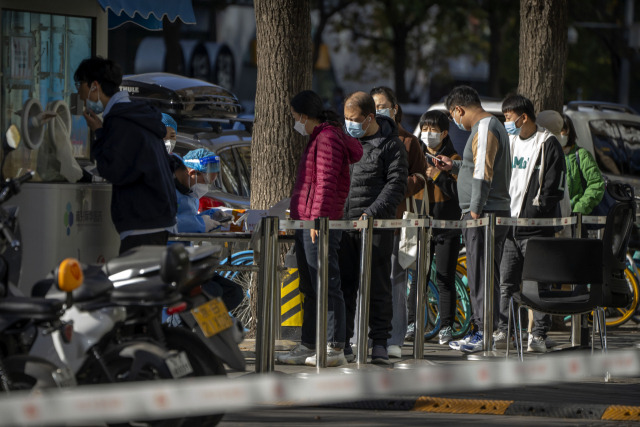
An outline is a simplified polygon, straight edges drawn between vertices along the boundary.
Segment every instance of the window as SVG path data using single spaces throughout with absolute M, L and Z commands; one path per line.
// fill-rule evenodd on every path
M 232 149 L 228 148 L 221 150 L 218 154 L 220 157 L 221 163 L 220 180 L 222 184 L 223 190 L 233 195 L 242 196 L 241 185 L 239 181 L 239 172 Z
M 605 174 L 626 175 L 640 176 L 640 122 L 633 122 L 609 120 L 594 120 L 589 122 L 590 129 L 594 147 L 595 157 L 599 167 Z
M 58 100 L 69 101 L 70 94 L 76 92 L 73 80 L 73 73 L 81 61 L 92 55 L 92 41 L 93 19 L 19 11 L 2 10 L 2 71 L 3 77 L 1 114 L 2 133 L 12 124 L 19 126 L 20 117 L 16 114 L 28 98 L 37 98 L 45 109 L 48 103 Z M 72 116 L 71 142 L 74 156 L 78 158 L 89 158 L 89 131 L 82 116 Z M 8 168 L 16 174 L 21 169 L 36 169 L 36 165 L 46 159 L 38 159 L 38 155 L 28 154 L 22 143 L 19 152 L 9 157 Z M 37 152 L 43 152 L 43 145 Z
M 236 151 L 238 158 L 238 162 L 240 165 L 240 171 L 241 169 L 240 177 L 243 189 L 244 195 L 249 198 L 251 193 L 250 187 L 251 173 L 251 147 L 247 145 L 248 146 L 237 146 Z

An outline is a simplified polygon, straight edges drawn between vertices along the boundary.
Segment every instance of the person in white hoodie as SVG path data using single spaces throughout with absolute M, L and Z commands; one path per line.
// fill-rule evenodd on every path
M 562 148 L 556 137 L 549 131 L 537 125 L 533 104 L 530 100 L 521 95 L 510 95 L 503 101 L 502 110 L 506 118 L 505 127 L 510 136 L 511 164 L 512 168 L 509 192 L 511 199 L 511 218 L 550 218 L 561 217 L 561 202 L 564 198 L 566 181 L 566 167 Z M 506 334 L 508 323 L 508 307 L 511 296 L 520 291 L 524 259 L 528 240 L 532 237 L 553 237 L 555 232 L 554 227 L 511 227 L 505 242 L 500 267 L 500 297 L 498 327 L 493 337 L 496 348 L 507 348 Z M 533 338 L 529 342 L 527 351 L 546 352 L 546 335 L 551 324 L 551 315 L 534 312 Z

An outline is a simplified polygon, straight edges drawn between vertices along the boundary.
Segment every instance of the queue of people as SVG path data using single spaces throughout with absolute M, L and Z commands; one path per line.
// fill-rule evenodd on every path
M 411 208 L 408 199 L 421 199 L 433 218 L 446 220 L 477 219 L 490 212 L 500 217 L 541 218 L 565 216 L 570 209 L 587 215 L 600 201 L 605 187 L 591 153 L 578 147 L 570 119 L 553 111 L 540 111 L 538 124 L 532 102 L 522 95 L 512 95 L 503 100 L 504 124 L 483 109 L 477 92 L 469 86 L 457 86 L 444 101 L 449 114 L 430 110 L 420 118 L 420 140 L 400 126 L 402 111 L 391 88 L 377 87 L 368 92 L 356 92 L 344 98 L 343 122 L 335 112 L 325 110 L 321 97 L 308 89 L 297 94 L 289 101 L 293 128 L 308 139 L 299 163 L 290 206 L 291 219 L 395 219 Z M 215 216 L 197 214 L 199 200 L 219 174 L 219 157 L 204 149 L 195 150 L 182 157 L 169 155 L 175 144 L 177 125 L 173 119 L 117 90 L 123 78 L 119 67 L 113 61 L 96 57 L 82 61 L 74 76 L 81 99 L 86 100 L 85 120 L 96 137 L 91 149 L 101 175 L 113 183 L 112 218 L 121 238 L 120 253 L 142 244 L 167 244 L 169 232 L 209 232 L 220 225 Z M 483 228 L 456 230 L 434 229 L 430 252 L 435 261 L 441 325 L 438 343 L 463 352 L 482 351 L 484 337 L 485 257 Z M 410 339 L 415 329 L 415 286 L 411 286 L 407 307 L 408 269 L 399 264 L 399 230 L 374 229 L 372 246 L 369 333 L 372 363 L 389 364 L 391 358 L 400 358 L 404 339 Z M 329 293 L 327 366 L 340 366 L 355 359 L 352 347 L 360 272 L 361 234 L 357 231 L 329 231 Z M 493 341 L 497 348 L 505 348 L 509 297 L 519 291 L 527 242 L 533 236 L 553 236 L 553 228 L 497 226 L 495 230 L 494 279 L 496 285 L 494 295 Z M 317 230 L 298 230 L 295 236 L 296 257 L 304 300 L 301 344 L 277 358 L 280 363 L 316 365 Z M 470 333 L 461 339 L 452 340 L 456 305 L 455 275 L 462 235 L 466 247 L 468 280 L 473 314 Z M 528 351 L 546 352 L 550 316 L 535 313 Z M 450 123 L 470 133 L 462 156 L 456 152 L 448 134 Z M 238 304 L 238 289 L 225 282 L 215 290 L 233 306 Z

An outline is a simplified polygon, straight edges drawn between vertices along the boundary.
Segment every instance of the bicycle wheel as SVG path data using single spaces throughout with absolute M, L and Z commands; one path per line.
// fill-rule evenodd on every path
M 426 341 L 438 335 L 440 328 L 440 319 L 438 307 L 439 299 L 439 294 L 437 288 L 430 279 L 428 286 L 425 307 L 425 330 L 424 337 Z
M 630 302 L 626 307 L 610 308 L 605 307 L 606 319 L 606 327 L 617 327 L 627 322 L 634 314 L 638 306 L 639 294 L 638 281 L 630 267 L 628 265 L 624 272 L 626 280 L 632 296 Z M 589 313 L 589 321 L 592 321 L 593 313 Z
M 460 277 L 456 276 L 455 287 L 457 295 L 456 304 L 457 307 L 453 326 L 452 324 L 453 333 L 452 335 L 454 339 L 462 337 L 466 335 L 470 327 L 472 310 L 467 286 Z

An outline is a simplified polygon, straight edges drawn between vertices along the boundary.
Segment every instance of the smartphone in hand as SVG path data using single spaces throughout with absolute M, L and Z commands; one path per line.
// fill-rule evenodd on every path
M 444 162 L 428 152 L 426 152 L 427 157 L 431 159 L 434 164 L 434 165 L 445 166 L 445 162 Z

